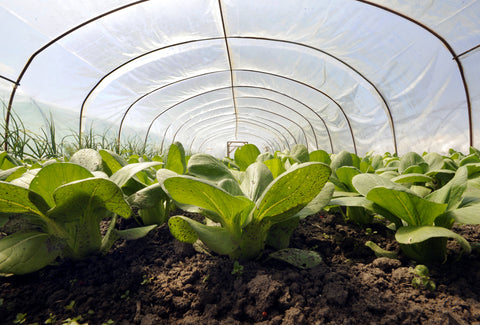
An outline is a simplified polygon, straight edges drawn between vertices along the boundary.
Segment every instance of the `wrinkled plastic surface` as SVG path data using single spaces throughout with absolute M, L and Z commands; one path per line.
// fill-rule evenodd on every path
M 480 1 L 472 0 L 404 1 L 302 0 L 294 1 L 184 0 L 180 1 L 72 0 L 51 0 L 45 3 L 29 0 L 0 0 L 0 98 L 7 107 L 16 81 L 20 83 L 13 99 L 12 113 L 20 117 L 27 128 L 38 134 L 52 116 L 59 137 L 90 130 L 126 141 L 135 137 L 166 150 L 173 141 L 180 141 L 188 152 L 205 152 L 221 157 L 226 155 L 226 142 L 232 140 L 249 141 L 263 150 L 282 150 L 298 143 L 306 144 L 309 150 L 322 149 L 332 153 L 346 150 L 363 154 L 369 151 L 398 153 L 431 151 L 444 152 L 451 148 L 463 151 L 480 142 L 480 48 L 474 48 L 480 44 Z

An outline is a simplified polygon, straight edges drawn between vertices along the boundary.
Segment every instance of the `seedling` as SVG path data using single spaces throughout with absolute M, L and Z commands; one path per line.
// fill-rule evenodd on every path
M 430 278 L 429 270 L 427 266 L 419 264 L 412 270 L 411 268 L 410 272 L 414 274 L 414 278 L 412 280 L 412 286 L 415 288 L 425 288 L 433 292 L 436 288 L 435 282 L 432 280 Z
M 243 273 L 244 267 L 238 261 L 234 261 L 233 268 L 233 270 L 231 272 L 232 275 L 241 276 Z

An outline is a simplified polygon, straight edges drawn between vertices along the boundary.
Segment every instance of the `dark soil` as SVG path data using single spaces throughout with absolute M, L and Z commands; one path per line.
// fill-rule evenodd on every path
M 323 263 L 312 269 L 302 270 L 277 260 L 243 262 L 243 271 L 233 274 L 233 262 L 224 256 L 211 256 L 195 252 L 190 245 L 182 244 L 173 239 L 165 225 L 136 241 L 120 242 L 106 256 L 93 256 L 85 261 L 67 262 L 27 275 L 0 278 L 0 324 L 7 324 L 67 324 L 109 324 L 296 324 L 480 324 L 480 253 L 476 251 L 459 259 L 456 244 L 450 244 L 452 251 L 446 264 L 429 267 L 432 281 L 436 284 L 436 290 L 430 291 L 423 287 L 417 288 L 412 286 L 414 264 L 400 254 L 400 259 L 377 258 L 364 244 L 369 239 L 385 249 L 399 251 L 391 233 L 381 224 L 370 225 L 368 229 L 351 224 L 334 215 L 315 215 L 304 220 L 295 233 L 290 246 L 318 251 L 323 257 Z M 480 242 L 480 228 L 476 226 L 463 226 L 453 229 L 472 242 Z

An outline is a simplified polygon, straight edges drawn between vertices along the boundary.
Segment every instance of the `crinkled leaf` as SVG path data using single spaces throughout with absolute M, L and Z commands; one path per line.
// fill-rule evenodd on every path
M 71 163 L 53 163 L 42 168 L 33 179 L 30 184 L 30 189 L 35 192 L 41 195 L 49 205 L 50 207 L 54 207 L 53 193 L 58 187 L 74 181 L 88 178 L 94 176 L 91 172 L 85 168 L 79 165 Z
M 290 264 L 299 268 L 304 269 L 312 268 L 318 265 L 322 262 L 322 258 L 317 252 L 304 250 L 293 248 L 287 248 L 271 253 L 269 256 L 276 259 L 282 260 Z
M 169 227 L 170 231 L 174 237 L 183 242 L 189 243 L 193 243 L 199 238 L 208 248 L 217 253 L 223 255 L 230 255 L 238 248 L 238 244 L 233 239 L 227 229 L 215 226 L 208 226 L 183 216 L 174 216 L 169 219 Z
M 19 232 L 10 235 L 0 240 L 0 273 L 26 274 L 40 269 L 52 263 L 56 258 L 62 254 L 63 245 L 61 241 L 45 233 L 39 232 Z

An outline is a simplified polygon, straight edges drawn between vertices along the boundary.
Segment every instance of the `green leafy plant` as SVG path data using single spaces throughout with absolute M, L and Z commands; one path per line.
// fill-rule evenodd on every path
M 410 272 L 414 274 L 414 278 L 412 280 L 412 286 L 415 288 L 425 288 L 433 292 L 436 288 L 435 281 L 431 280 L 428 267 L 424 265 L 420 264 L 419 264 L 414 267 L 416 268 L 410 270 Z
M 184 216 L 174 216 L 169 219 L 170 232 L 181 242 L 193 243 L 199 239 L 210 249 L 218 254 L 227 255 L 233 259 L 245 260 L 258 258 L 263 252 L 266 243 L 278 249 L 284 248 L 299 219 L 312 211 L 319 211 L 319 207 L 327 204 L 333 191 L 331 187 L 322 192 L 330 174 L 330 168 L 323 163 L 311 162 L 297 165 L 275 179 L 265 164 L 257 162 L 250 165 L 246 170 L 242 182 L 239 184 L 226 166 L 212 157 L 205 155 L 197 158 L 195 154 L 189 162 L 188 172 L 208 178 L 203 180 L 197 177 L 184 176 L 158 171 L 157 176 L 168 195 L 185 209 L 200 212 L 208 218 L 205 224 Z M 202 166 L 198 163 L 200 159 L 206 164 Z M 283 227 L 272 228 L 279 225 Z
M 57 258 L 81 259 L 95 252 L 107 252 L 117 238 L 134 239 L 144 236 L 153 227 L 141 227 L 119 231 L 114 228 L 119 215 L 124 218 L 130 217 L 131 209 L 125 200 L 121 189 L 111 180 L 101 177 L 96 177 L 88 170 L 78 165 L 70 163 L 53 163 L 42 168 L 27 182 L 18 182 L 24 186 L 0 181 L 0 224 L 4 224 L 4 232 L 9 233 L 7 237 L 0 239 L 0 273 L 24 274 L 35 271 L 55 262 Z M 100 230 L 100 222 L 108 217 L 111 225 L 103 238 Z
M 460 167 L 454 177 L 443 187 L 423 197 L 414 191 L 385 177 L 373 174 L 360 174 L 353 178 L 353 186 L 363 197 L 346 197 L 333 199 L 331 204 L 350 206 L 360 206 L 380 215 L 392 222 L 396 231 L 395 237 L 404 253 L 411 258 L 422 263 L 444 262 L 447 254 L 446 245 L 448 238 L 455 239 L 467 254 L 471 251 L 470 244 L 461 236 L 450 230 L 455 222 L 466 224 L 480 224 L 480 209 L 479 198 L 470 198 L 463 195 L 467 187 L 468 173 L 467 167 Z

